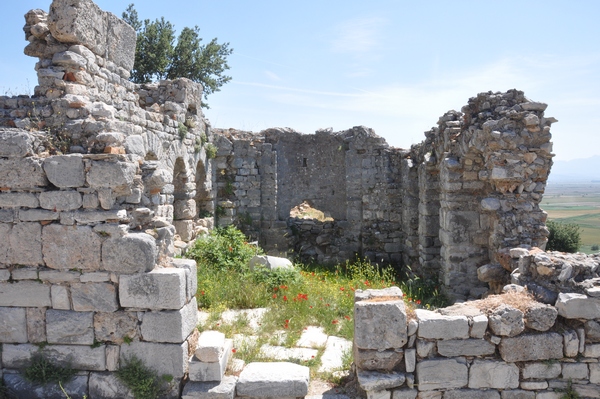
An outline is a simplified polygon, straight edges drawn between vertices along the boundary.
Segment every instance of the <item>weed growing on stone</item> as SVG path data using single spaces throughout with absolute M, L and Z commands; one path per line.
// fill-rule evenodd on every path
M 188 127 L 182 123 L 180 122 L 179 121 L 178 128 L 178 133 L 181 140 L 184 140 L 187 136 L 188 131 Z
M 133 357 L 125 361 L 125 364 L 116 372 L 117 376 L 132 392 L 136 399 L 158 399 L 166 392 L 167 384 L 173 378 L 167 375 L 160 377 L 152 370 L 145 366 L 141 360 L 135 357 Z
M 559 398 L 562 399 L 580 399 L 581 397 L 575 390 L 572 386 L 572 381 L 570 378 L 567 383 L 567 387 L 563 390 L 560 391 L 564 394 Z
M 69 367 L 64 367 L 56 365 L 51 362 L 44 356 L 40 354 L 36 354 L 32 358 L 30 365 L 24 370 L 24 375 L 27 380 L 33 383 L 44 385 L 50 383 L 66 383 L 74 376 L 75 371 Z
M 214 144 L 210 143 L 207 143 L 204 148 L 205 148 L 206 155 L 207 159 L 214 159 L 216 156 L 217 152 L 217 148 Z

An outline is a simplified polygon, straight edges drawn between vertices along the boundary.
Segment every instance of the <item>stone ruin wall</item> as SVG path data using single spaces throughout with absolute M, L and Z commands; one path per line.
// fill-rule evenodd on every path
M 559 399 L 569 397 L 600 398 L 600 255 L 566 254 L 519 247 L 507 250 L 502 263 L 509 283 L 502 290 L 510 296 L 526 289 L 534 294 L 536 301 L 520 297 L 492 302 L 471 301 L 432 311 L 421 308 L 408 310 L 400 290 L 395 287 L 382 290 L 356 291 L 354 312 L 355 332 L 353 353 L 356 374 L 360 385 L 371 399 Z
M 320 262 L 337 262 L 361 256 L 376 262 L 409 266 L 413 272 L 426 277 L 439 277 L 451 295 L 457 299 L 481 297 L 490 283 L 495 290 L 502 287 L 490 280 L 480 281 L 477 271 L 481 266 L 498 264 L 498 251 L 516 246 L 544 247 L 548 232 L 545 226 L 546 214 L 539 207 L 552 161 L 550 126 L 556 119 L 543 117 L 546 104 L 529 101 L 520 91 L 512 90 L 505 93 L 483 93 L 471 99 L 461 112 L 451 111 L 440 118 L 437 127 L 426 133 L 426 140 L 408 150 L 391 148 L 369 128 L 359 127 L 336 133 L 323 129 L 312 135 L 303 135 L 289 129 L 268 129 L 258 134 L 220 129 L 214 140 L 219 149 L 215 163 L 219 225 L 236 223 L 272 253 L 292 252 L 303 260 L 315 259 Z M 290 218 L 290 209 L 305 201 L 333 218 L 332 222 Z
M 458 299 L 481 296 L 488 283 L 495 292 L 516 274 L 507 264 L 506 251 L 514 246 L 545 247 L 545 214 L 539 207 L 551 163 L 550 118 L 544 118 L 545 104 L 528 101 L 520 91 L 479 94 L 461 112 L 447 112 L 421 143 L 408 150 L 391 148 L 369 128 L 357 127 L 336 134 L 325 129 L 306 136 L 288 129 L 269 129 L 257 134 L 211 128 L 200 109 L 202 86 L 185 79 L 138 86 L 129 81 L 136 36 L 131 28 L 88 0 L 54 0 L 48 13 L 35 9 L 26 15 L 27 54 L 37 58 L 38 83 L 34 96 L 0 97 L 0 201 L 0 341 L 2 345 L 1 370 L 12 386 L 25 386 L 19 372 L 39 350 L 56 361 L 77 361 L 71 365 L 80 371 L 72 391 L 102 397 L 118 383 L 110 372 L 132 354 L 172 375 L 178 383 L 188 370 L 188 355 L 195 347 L 195 262 L 173 259 L 199 231 L 212 227 L 212 213 L 220 225 L 236 223 L 272 253 L 290 253 L 324 262 L 342 261 L 360 255 L 378 262 L 409 266 L 424 277 L 439 276 L 451 295 Z M 289 218 L 290 209 L 306 200 L 335 219 L 331 222 Z M 207 157 L 207 142 L 217 147 L 216 159 Z

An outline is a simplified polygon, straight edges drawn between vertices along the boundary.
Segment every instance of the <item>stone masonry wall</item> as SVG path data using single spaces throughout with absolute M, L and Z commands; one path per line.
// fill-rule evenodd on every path
M 216 173 L 219 189 L 217 193 L 221 214 L 220 224 L 236 223 L 272 253 L 295 254 L 301 258 L 327 262 L 338 262 L 361 256 L 376 262 L 410 267 L 413 272 L 428 278 L 439 278 L 454 299 L 478 298 L 487 290 L 490 283 L 492 290 L 502 287 L 489 280 L 480 280 L 477 271 L 481 266 L 498 262 L 498 251 L 520 245 L 544 247 L 548 233 L 545 227 L 546 214 L 539 207 L 552 161 L 549 127 L 556 119 L 543 117 L 546 104 L 529 101 L 521 91 L 511 90 L 505 93 L 482 93 L 471 99 L 461 112 L 451 111 L 441 117 L 436 128 L 426 132 L 424 141 L 408 150 L 391 148 L 369 128 L 359 127 L 336 133 L 323 129 L 312 135 L 304 135 L 289 129 L 269 129 L 257 134 L 232 130 L 219 132 L 216 144 L 219 148 Z M 305 201 L 332 217 L 334 228 L 324 237 L 318 223 L 309 229 L 306 220 L 300 224 L 289 218 L 290 209 Z
M 434 311 L 424 309 L 408 310 L 401 291 L 395 287 L 382 290 L 357 291 L 355 295 L 355 315 L 354 360 L 359 383 L 370 399 L 413 399 L 417 398 L 440 399 L 558 399 L 576 393 L 583 398 L 600 398 L 600 313 L 597 269 L 600 264 L 597 256 L 571 255 L 514 248 L 506 259 L 540 273 L 541 280 L 550 283 L 552 270 L 559 272 L 563 263 L 563 282 L 559 292 L 555 292 L 553 299 L 539 290 L 533 295 L 547 304 L 519 296 L 510 304 L 510 296 L 523 292 L 524 286 L 513 284 L 505 287 L 505 300 L 487 298 L 487 305 L 480 301 L 465 302 Z
M 27 55 L 40 58 L 36 66 L 39 82 L 33 97 L 0 97 L 0 214 L 0 367 L 5 386 L 20 397 L 62 397 L 56 385 L 37 391 L 20 374 L 34 356 L 43 355 L 53 363 L 69 364 L 78 374 L 65 388 L 71 397 L 127 397 L 128 393 L 112 373 L 134 356 L 160 373 L 174 377 L 168 397 L 177 397 L 197 340 L 196 265 L 193 261 L 172 258 L 195 235 L 196 230 L 211 226 L 211 219 L 199 220 L 201 214 L 214 212 L 213 175 L 205 144 L 214 138 L 200 108 L 202 86 L 185 79 L 136 86 L 128 80 L 133 63 L 135 36 L 133 29 L 112 14 L 101 11 L 91 0 L 54 0 L 48 13 L 35 9 L 26 14 Z

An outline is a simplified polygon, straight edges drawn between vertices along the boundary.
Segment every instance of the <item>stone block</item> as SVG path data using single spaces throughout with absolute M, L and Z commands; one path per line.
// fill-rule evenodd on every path
M 501 398 L 504 399 L 536 399 L 536 393 L 531 391 L 519 390 L 503 390 Z
M 31 135 L 27 132 L 23 130 L 16 130 L 1 128 L 0 131 L 0 158 L 22 158 L 29 155 L 33 152 Z
M 405 369 L 407 373 L 412 373 L 415 371 L 416 365 L 416 349 L 406 349 L 405 356 Z
M 569 330 L 564 332 L 563 333 L 563 337 L 564 353 L 565 357 L 576 357 L 579 352 L 579 339 L 576 331 Z
M 469 337 L 469 326 L 467 316 L 445 316 L 432 311 L 421 309 L 416 310 L 417 321 L 419 322 L 419 326 L 417 334 L 419 338 L 434 339 L 465 339 Z
M 369 350 L 364 350 L 354 347 L 354 361 L 357 367 L 364 370 L 379 370 L 390 371 L 398 365 L 404 359 L 404 351 L 400 350 L 387 350 L 383 351 Z
M 193 199 L 189 199 L 185 200 L 177 200 L 173 202 L 174 208 L 174 219 L 179 220 L 194 219 L 196 216 L 196 201 Z
M 180 237 L 182 241 L 191 241 L 194 237 L 194 224 L 192 220 L 176 220 L 172 222 L 175 228 L 177 233 Z
M 106 313 L 99 312 L 94 314 L 94 321 L 93 321 L 95 336 L 97 341 L 108 342 L 112 342 L 117 344 L 121 344 L 124 342 L 125 336 L 132 340 L 139 336 L 138 318 L 135 312 L 131 312 L 117 311 L 118 312 Z
M 0 343 L 24 343 L 28 342 L 27 329 L 26 308 L 22 308 L 0 307 Z
M 14 190 L 23 189 L 34 189 L 38 187 L 43 187 L 47 185 L 47 181 L 46 176 L 42 168 L 40 159 L 34 158 L 14 158 L 0 159 L 0 187 L 6 188 L 10 188 Z
M 108 371 L 115 371 L 119 369 L 120 346 L 116 345 L 106 345 L 106 367 Z
M 146 312 L 142 320 L 141 329 L 141 333 L 144 341 L 172 343 L 180 343 L 186 340 L 198 323 L 198 307 L 196 298 L 193 298 L 188 304 L 178 311 L 170 310 L 166 310 L 155 312 Z
M 66 271 L 46 270 L 41 270 L 39 273 L 39 277 L 42 281 L 54 284 L 59 284 L 75 282 L 79 282 L 80 274 L 79 272 Z
M 503 360 L 507 362 L 530 361 L 552 359 L 560 359 L 563 355 L 563 336 L 557 333 L 551 332 L 549 333 L 535 334 L 527 334 L 515 337 L 506 337 L 502 339 L 499 345 L 499 351 Z
M 600 363 L 589 363 L 589 373 L 590 371 L 589 379 L 590 383 L 595 384 L 600 384 Z
M 309 382 L 309 368 L 307 367 L 285 362 L 263 363 L 249 363 L 240 375 L 236 388 L 237 392 L 237 396 L 246 396 L 258 398 L 279 397 L 303 397 L 307 395 Z
M 130 345 L 121 345 L 120 362 L 122 367 L 127 361 L 133 357 L 137 357 L 144 364 L 155 371 L 160 375 L 169 375 L 176 379 L 180 379 L 188 370 L 188 346 L 187 342 L 180 344 L 165 344 L 145 342 L 132 342 Z
M 39 202 L 38 198 L 36 194 L 30 193 L 11 192 L 9 193 L 0 193 L 0 207 L 5 208 L 36 208 L 39 206 Z
M 150 271 L 155 267 L 157 250 L 155 239 L 150 235 L 143 233 L 133 233 L 121 237 L 111 238 L 105 241 L 102 247 L 102 267 L 104 270 L 129 274 Z
M 500 393 L 496 391 L 483 390 L 471 389 L 462 389 L 460 390 L 452 390 L 444 392 L 443 399 L 500 399 Z
M 263 267 L 269 270 L 282 269 L 289 269 L 293 268 L 293 263 L 289 260 L 285 258 L 265 255 L 255 255 L 249 262 L 249 266 L 252 271 L 257 267 Z
M 40 223 L 18 223 L 13 226 L 9 237 L 10 245 L 10 259 L 12 264 L 35 266 L 43 264 L 42 253 L 42 242 L 41 238 L 42 230 Z
M 39 197 L 40 205 L 42 208 L 56 212 L 76 210 L 82 206 L 82 197 L 80 193 L 76 191 L 48 191 L 40 193 Z
M 387 390 L 380 390 L 376 391 L 367 391 L 367 399 L 391 399 L 392 392 Z
M 110 281 L 110 274 L 106 272 L 94 272 L 90 273 L 83 273 L 80 277 L 80 281 L 83 283 L 95 283 L 106 282 Z
M 3 344 L 2 361 L 4 367 L 16 369 L 24 368 L 28 366 L 32 356 L 38 353 L 41 354 L 51 362 L 57 364 L 70 364 L 70 367 L 77 370 L 100 371 L 106 370 L 105 354 L 105 350 L 104 346 L 93 348 L 89 345 L 49 345 L 41 349 L 36 345 L 28 344 L 11 345 L 13 344 Z
M 12 279 L 15 280 L 37 280 L 38 278 L 38 269 L 36 268 L 15 268 L 12 272 Z
M 561 373 L 561 364 L 558 362 L 554 363 L 529 363 L 524 365 L 522 372 L 523 379 L 552 379 L 557 378 Z
M 48 343 L 57 344 L 93 345 L 94 341 L 93 318 L 93 312 L 79 312 L 49 309 L 46 313 L 46 330 Z
M 116 294 L 116 289 L 114 285 L 109 283 L 76 283 L 71 285 L 71 298 L 73 305 L 73 310 L 81 312 L 89 311 L 104 312 L 113 312 L 119 309 Z
M 82 156 L 78 154 L 72 154 L 70 155 L 52 156 L 45 159 L 43 165 L 44 170 L 50 183 L 59 188 L 72 188 L 81 187 L 85 185 L 84 165 Z
M 496 349 L 495 345 L 484 339 L 466 339 L 462 340 L 439 340 L 437 346 L 438 353 L 442 356 L 447 357 L 470 356 L 485 356 L 494 354 Z
M 34 209 L 27 210 L 19 210 L 18 215 L 18 220 L 22 222 L 30 222 L 49 221 L 58 220 L 61 215 L 60 213 L 46 210 Z
M 98 234 L 94 233 L 90 227 L 84 226 L 67 226 L 52 224 L 44 227 L 42 231 L 42 248 L 43 258 L 47 266 L 52 269 L 63 270 L 78 269 L 84 271 L 94 271 L 100 269 L 101 259 L 101 250 L 102 240 Z
M 185 270 L 186 276 L 186 292 L 187 300 L 191 300 L 194 295 L 196 295 L 197 289 L 197 265 L 196 261 L 189 259 L 172 259 L 172 265 L 176 268 Z
M 519 387 L 519 368 L 515 365 L 497 361 L 491 361 L 475 359 L 470 368 L 469 377 L 469 388 L 479 389 L 483 388 L 502 389 L 514 389 Z
M 177 310 L 181 309 L 186 303 L 186 279 L 185 270 L 172 268 L 160 268 L 148 273 L 133 275 L 121 275 L 119 278 L 119 296 L 121 307 L 158 310 L 166 309 Z
M 586 344 L 584 347 L 583 356 L 591 358 L 595 358 L 600 357 L 600 344 Z
M 582 294 L 572 293 L 559 293 L 557 301 L 555 305 L 559 315 L 568 319 L 600 319 L 600 298 L 593 298 Z
M 53 399 L 64 398 L 65 394 L 72 398 L 81 398 L 86 396 L 88 391 L 88 379 L 87 375 L 77 375 L 68 381 L 62 384 L 62 388 L 56 383 L 49 383 L 44 385 L 36 384 L 28 381 L 20 374 L 4 374 L 4 381 L 6 390 L 11 393 L 11 397 L 27 399 Z
M 512 337 L 517 335 L 524 331 L 525 325 L 523 318 L 523 312 L 508 305 L 502 305 L 494 310 L 492 314 L 489 317 L 489 327 L 495 335 Z
M 483 315 L 477 315 L 472 318 L 472 324 L 470 330 L 470 337 L 479 339 L 483 338 L 486 332 L 488 325 L 488 320 L 487 316 Z
M 0 283 L 0 306 L 29 307 L 51 307 L 50 290 L 50 286 L 48 285 L 32 281 L 22 281 L 20 282 L 12 283 L 4 282 Z
M 26 308 L 27 326 L 27 338 L 30 343 L 41 343 L 47 341 L 45 326 L 45 308 Z
M 209 363 L 214 362 L 218 362 L 222 356 L 225 344 L 225 335 L 218 331 L 212 331 L 208 330 L 201 333 L 196 347 L 195 354 L 199 361 Z
M 51 288 L 52 308 L 58 310 L 71 310 L 71 302 L 69 292 L 69 287 L 61 285 L 52 285 Z
M 436 347 L 436 341 L 427 341 L 420 339 L 419 338 L 416 342 L 416 350 L 419 357 L 425 358 L 433 356 L 437 354 Z
M 134 396 L 130 389 L 122 383 L 115 373 L 100 373 L 94 372 L 90 373 L 89 382 L 89 394 L 90 398 L 115 399 L 134 399 Z
M 224 375 L 227 364 L 230 357 L 233 346 L 232 340 L 228 339 L 224 341 L 222 348 L 223 350 L 216 362 L 206 362 L 200 361 L 195 355 L 189 363 L 189 377 L 190 381 L 198 382 L 217 381 L 221 381 Z
M 355 303 L 354 307 L 355 325 L 355 334 L 354 341 L 356 346 L 361 349 L 382 350 L 403 347 L 407 341 L 407 326 L 405 305 L 403 299 L 379 300 L 378 301 L 367 299 Z
M 439 389 L 447 389 L 462 388 L 467 386 L 469 380 L 468 373 L 468 369 L 466 363 L 460 359 L 432 359 L 430 360 L 424 360 L 418 363 L 416 367 L 416 377 L 419 388 L 419 391 L 429 391 Z
M 87 175 L 86 180 L 90 187 L 95 189 L 106 188 L 113 189 L 114 192 L 124 195 L 129 195 L 134 182 L 134 178 L 137 170 L 137 165 L 133 163 L 123 162 L 93 161 Z
M 587 380 L 589 377 L 589 371 L 588 364 L 584 363 L 562 363 L 562 378 L 568 380 Z
M 235 396 L 235 390 L 237 381 L 237 377 L 233 376 L 225 376 L 220 382 L 188 382 L 184 387 L 181 399 L 233 399 Z
M 9 223 L 9 224 L 14 222 L 15 220 L 15 210 L 11 209 L 0 209 L 0 224 Z
M 392 392 L 392 399 L 416 399 L 419 392 L 415 389 L 409 389 L 403 388 L 405 389 L 397 389 Z

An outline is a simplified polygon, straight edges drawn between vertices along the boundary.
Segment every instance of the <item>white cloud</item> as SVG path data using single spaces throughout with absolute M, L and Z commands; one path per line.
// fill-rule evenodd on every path
M 266 69 L 265 74 L 270 80 L 275 81 L 280 81 L 283 79 L 275 73 L 271 71 L 267 70 Z
M 334 37 L 331 41 L 334 52 L 351 54 L 360 57 L 367 53 L 373 52 L 381 48 L 382 27 L 386 25 L 386 20 L 382 18 L 374 17 L 368 18 L 359 18 L 346 21 L 337 25 L 334 29 Z

